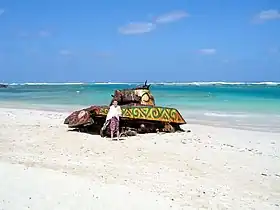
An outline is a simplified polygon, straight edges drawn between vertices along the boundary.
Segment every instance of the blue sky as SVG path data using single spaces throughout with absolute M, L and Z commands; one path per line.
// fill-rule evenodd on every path
M 146 79 L 150 81 L 280 81 L 280 0 L 275 0 L 182 0 L 149 1 L 107 0 L 100 1 L 92 0 L 68 1 L 54 0 L 0 0 L 0 82 L 33 82 L 116 81 L 142 81 Z

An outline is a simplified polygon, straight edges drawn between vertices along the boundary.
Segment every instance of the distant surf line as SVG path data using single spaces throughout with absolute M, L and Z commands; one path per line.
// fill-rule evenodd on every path
M 220 85 L 220 86 L 224 85 L 228 85 L 235 86 L 233 85 L 250 86 L 254 85 L 273 86 L 280 86 L 280 82 L 222 82 L 216 81 L 218 82 L 212 81 L 214 82 L 149 82 L 149 84 L 153 85 L 180 86 L 211 86 Z M 40 86 L 53 85 L 53 86 L 58 85 L 139 85 L 143 83 L 139 82 L 76 82 L 56 83 L 36 83 L 29 82 L 25 83 L 11 83 L 7 85 L 13 86 L 30 85 L 36 86 Z

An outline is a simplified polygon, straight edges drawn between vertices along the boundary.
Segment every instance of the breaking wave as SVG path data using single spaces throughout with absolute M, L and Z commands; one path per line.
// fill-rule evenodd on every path
M 79 82 L 75 83 L 14 83 L 8 84 L 12 86 L 21 85 L 34 85 L 38 86 L 43 85 L 41 86 L 48 85 L 85 85 L 88 83 L 84 83 Z
M 215 117 L 225 117 L 240 118 L 244 118 L 249 117 L 248 115 L 244 114 L 237 114 L 223 113 L 207 112 L 203 114 L 206 116 Z
M 271 86 L 280 86 L 280 82 L 222 82 L 216 81 L 218 82 L 150 82 L 148 83 L 154 85 L 175 86 L 220 86 L 224 85 L 241 86 L 250 86 L 254 85 Z M 140 85 L 144 83 L 142 82 L 92 82 L 87 82 L 89 83 L 83 82 L 77 82 L 57 83 L 36 83 L 29 82 L 25 83 L 12 83 L 8 85 L 38 85 L 36 86 L 45 85 Z
M 280 86 L 280 82 L 196 82 L 178 83 L 172 82 L 168 83 L 169 82 L 165 83 L 155 83 L 153 84 L 162 85 L 186 85 L 186 86 L 190 85 L 201 86 L 206 85 L 204 86 L 215 85 L 244 85 L 248 86 L 253 85 L 258 85 L 275 86 Z M 152 84 L 154 83 L 149 83 Z

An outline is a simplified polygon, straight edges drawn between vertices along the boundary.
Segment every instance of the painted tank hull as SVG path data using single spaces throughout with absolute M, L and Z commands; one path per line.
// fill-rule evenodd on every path
M 161 107 L 153 106 L 155 107 L 147 106 L 121 106 L 122 114 L 121 119 L 134 120 L 143 120 L 159 122 L 166 123 L 179 124 L 177 125 L 183 124 L 187 124 L 177 109 L 173 108 L 165 107 Z M 106 118 L 107 114 L 108 114 L 109 106 L 93 106 L 86 109 L 80 110 L 73 113 L 67 118 L 66 118 L 64 123 L 69 125 L 69 127 L 76 127 L 85 125 L 89 125 L 93 123 L 95 117 L 102 117 Z
M 121 130 L 126 129 L 130 130 L 133 129 L 138 133 L 159 132 L 157 131 L 166 132 L 174 132 L 178 130 L 182 130 L 178 125 L 187 124 L 177 109 L 173 108 L 166 107 L 148 106 L 121 106 L 122 114 L 120 126 Z M 81 131 L 96 133 L 100 133 L 100 131 L 105 122 L 106 117 L 110 106 L 91 106 L 91 107 L 74 112 L 65 119 L 64 124 L 68 124 L 69 128 L 79 129 Z M 109 131 L 104 132 L 109 134 Z

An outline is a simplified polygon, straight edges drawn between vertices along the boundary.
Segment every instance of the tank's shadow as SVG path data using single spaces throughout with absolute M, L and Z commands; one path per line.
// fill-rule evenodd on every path
M 99 135 L 101 134 L 96 131 L 91 130 L 87 130 L 76 128 L 72 129 L 68 129 L 67 131 L 69 132 L 73 132 L 84 133 L 94 135 Z
M 84 133 L 92 135 L 96 135 L 100 136 L 104 138 L 110 138 L 110 134 L 108 133 L 101 135 L 101 131 L 99 132 L 96 130 L 89 129 L 83 128 L 84 129 L 75 128 L 73 129 L 69 129 L 66 131 L 71 132 L 75 132 Z M 121 138 L 123 137 L 127 137 L 136 136 L 138 133 L 134 131 L 124 131 L 126 132 L 121 132 L 120 135 L 120 140 L 125 140 Z M 114 135 L 114 139 L 116 137 L 115 133 Z
M 109 137 L 106 137 L 106 139 L 109 139 L 111 141 L 118 142 L 119 141 L 123 141 L 127 139 L 124 138 L 119 138 L 119 140 L 118 140 L 115 138 L 114 137 L 112 141 Z
M 99 133 L 95 131 L 81 131 L 78 129 L 69 129 L 66 131 L 71 132 L 76 132 L 83 133 L 91 135 L 96 135 L 100 136 L 100 133 Z M 117 140 L 116 136 L 115 135 L 112 141 L 113 141 L 123 141 L 127 139 L 123 138 L 122 139 L 122 134 L 119 135 L 121 135 L 119 139 L 120 140 Z M 111 140 L 110 136 L 106 136 L 102 137 L 102 138 L 106 139 Z M 126 136 L 124 137 L 128 137 L 130 136 Z
M 143 135 L 141 134 L 155 133 L 159 134 L 176 133 L 181 133 L 186 132 L 185 130 L 179 127 L 178 127 L 176 131 L 172 132 L 168 132 L 150 131 L 151 132 L 139 131 L 137 133 L 136 129 L 128 129 L 130 130 L 123 129 L 120 133 L 120 137 L 127 137 L 136 136 L 139 134 Z M 84 133 L 92 135 L 98 135 L 104 138 L 110 138 L 110 134 L 109 132 L 105 132 L 104 134 L 104 130 L 102 133 L 101 129 L 94 129 L 91 127 L 85 128 L 87 127 L 82 127 L 84 128 L 77 128 L 69 129 L 66 131 L 71 132 L 75 132 Z M 187 132 L 190 132 L 188 129 Z M 115 137 L 116 137 L 115 133 L 114 136 Z

